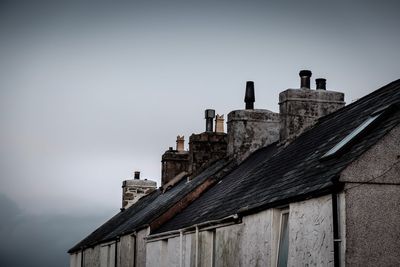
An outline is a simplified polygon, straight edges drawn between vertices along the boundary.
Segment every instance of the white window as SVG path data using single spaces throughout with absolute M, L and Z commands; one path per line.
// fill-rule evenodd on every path
M 280 267 L 286 267 L 287 265 L 288 258 L 289 238 L 289 210 L 282 210 L 280 220 L 280 224 L 278 249 L 277 266 Z

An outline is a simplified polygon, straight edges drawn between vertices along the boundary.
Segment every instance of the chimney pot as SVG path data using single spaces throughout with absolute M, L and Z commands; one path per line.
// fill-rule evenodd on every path
M 255 96 L 254 87 L 254 82 L 252 81 L 247 81 L 246 84 L 245 98 L 244 99 L 246 105 L 245 106 L 246 109 L 254 109 Z
M 213 119 L 215 116 L 215 110 L 211 109 L 206 109 L 205 111 L 206 127 L 206 132 L 213 132 Z
M 135 171 L 134 174 L 134 179 L 140 179 L 140 171 Z
M 303 89 L 310 89 L 310 77 L 312 76 L 312 72 L 309 70 L 302 70 L 299 73 L 300 78 L 301 76 L 301 83 L 300 88 Z
M 217 113 L 215 120 L 215 132 L 218 133 L 224 133 L 224 115 L 218 115 Z
M 326 90 L 326 79 L 322 78 L 318 78 L 314 81 L 316 81 L 316 89 L 319 90 Z
M 184 151 L 184 136 L 179 136 L 178 134 L 176 142 L 176 149 L 179 153 L 180 152 Z

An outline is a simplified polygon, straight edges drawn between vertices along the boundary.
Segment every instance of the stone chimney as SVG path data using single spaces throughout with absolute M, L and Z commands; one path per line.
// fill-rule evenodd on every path
M 239 162 L 248 157 L 251 153 L 260 148 L 268 145 L 278 140 L 279 138 L 279 114 L 273 112 L 268 110 L 260 109 L 254 109 L 255 96 L 254 91 L 254 82 L 246 82 L 245 105 L 246 109 L 233 111 L 228 114 L 227 130 L 228 132 L 228 146 L 227 148 L 228 156 L 236 158 Z
M 207 109 L 205 113 L 206 125 L 206 131 L 202 133 L 198 134 L 191 134 L 189 141 L 189 172 L 193 178 L 202 167 L 206 166 L 210 162 L 226 157 L 227 145 L 227 135 L 223 132 L 212 132 L 212 121 L 215 115 L 215 110 Z M 215 120 L 217 121 L 216 128 L 217 129 L 221 130 L 217 123 L 221 121 Z
M 310 90 L 310 80 L 312 73 L 308 70 L 303 70 L 299 73 L 301 80 L 300 89 L 288 89 L 280 93 L 279 97 L 280 113 L 280 142 L 289 142 L 295 138 L 308 128 L 315 124 L 318 119 L 319 118 L 335 111 L 345 106 L 344 98 L 344 94 L 339 92 L 326 90 L 326 80 L 321 78 L 316 80 L 317 86 L 317 90 Z
M 182 172 L 187 172 L 189 168 L 189 152 L 184 150 L 184 136 L 179 136 L 178 134 L 176 142 L 176 151 L 171 146 L 162 156 L 162 163 L 161 186 L 167 183 L 177 175 Z
M 224 133 L 224 115 L 218 115 L 217 113 L 215 120 L 215 132 L 218 133 Z
M 134 172 L 134 177 L 128 180 L 123 181 L 122 186 L 122 206 L 121 210 L 127 209 L 128 208 L 135 203 L 142 197 L 148 194 L 154 190 L 156 189 L 157 185 L 155 181 L 147 180 L 148 179 L 141 180 L 140 178 L 140 174 L 139 170 Z

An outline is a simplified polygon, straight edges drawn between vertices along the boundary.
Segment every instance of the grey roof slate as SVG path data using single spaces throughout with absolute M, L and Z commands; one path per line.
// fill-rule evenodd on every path
M 400 101 L 400 80 L 397 80 L 345 107 L 331 114 L 320 119 L 315 126 L 301 135 L 286 147 L 274 143 L 255 152 L 233 171 L 227 175 L 184 210 L 154 232 L 158 233 L 185 228 L 207 221 L 221 219 L 232 214 L 248 213 L 288 203 L 334 192 L 339 185 L 338 178 L 342 170 L 374 144 L 400 122 L 400 112 L 397 104 L 389 115 L 379 120 L 348 146 L 343 153 L 321 161 L 322 156 L 350 133 L 376 111 Z
M 223 172 L 231 162 L 225 158 L 212 164 L 189 182 L 184 177 L 180 182 L 170 189 L 163 193 L 161 189 L 156 190 L 144 197 L 143 197 L 136 203 L 127 209 L 117 214 L 77 244 L 67 252 L 72 253 L 77 252 L 83 248 L 92 247 L 100 243 L 106 242 L 115 239 L 119 236 L 130 233 L 138 229 L 147 225 L 157 218 L 186 195 L 200 185 L 206 180 L 211 177 L 217 176 L 218 172 Z

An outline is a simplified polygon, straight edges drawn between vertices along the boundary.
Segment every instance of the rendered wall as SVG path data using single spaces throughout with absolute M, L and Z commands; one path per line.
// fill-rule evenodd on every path
M 115 242 L 112 242 L 112 243 L 100 245 L 100 258 L 99 265 L 96 266 L 105 267 L 114 267 L 115 265 Z
M 93 248 L 89 248 L 84 250 L 84 267 L 98 267 L 100 262 L 100 246 L 96 246 Z
M 195 266 L 198 259 L 198 266 L 259 266 L 267 267 L 276 265 L 276 260 L 280 227 L 280 219 L 281 209 L 270 209 L 256 214 L 243 217 L 242 223 L 199 232 L 199 243 L 196 247 L 196 233 L 184 234 L 182 238 L 182 251 L 181 253 L 180 237 L 174 237 L 164 241 L 147 242 L 147 267 L 160 266 L 167 263 L 167 266 L 178 266 L 181 259 L 184 266 Z M 291 204 L 289 216 L 289 253 L 288 266 L 333 266 L 333 257 L 332 203 L 331 195 Z M 163 256 L 163 246 L 167 247 L 167 256 Z M 199 256 L 195 257 L 198 249 Z
M 135 238 L 130 235 L 125 235 L 120 238 L 120 242 L 118 244 L 119 248 L 118 249 L 118 266 L 123 267 L 131 267 L 133 266 L 134 256 L 134 246 Z
M 81 253 L 79 252 L 80 253 L 75 253 L 70 255 L 70 267 L 81 267 Z
M 146 244 L 145 237 L 147 237 L 148 233 L 148 228 L 141 230 L 136 233 L 136 252 L 137 254 L 136 259 L 136 263 L 135 267 L 142 267 L 146 266 Z
M 289 249 L 288 266 L 334 266 L 333 231 L 332 204 L 332 199 L 330 195 L 327 196 L 325 196 L 304 201 L 290 204 L 289 221 Z
M 340 180 L 346 183 L 345 190 L 346 205 L 345 209 L 346 223 L 346 253 L 345 257 L 346 265 L 351 266 L 400 266 L 400 162 L 400 126 L 398 126 L 343 171 Z

